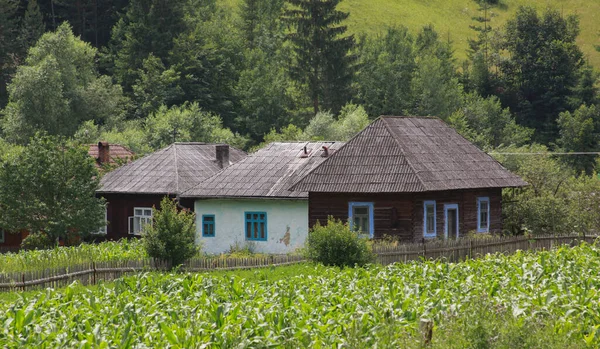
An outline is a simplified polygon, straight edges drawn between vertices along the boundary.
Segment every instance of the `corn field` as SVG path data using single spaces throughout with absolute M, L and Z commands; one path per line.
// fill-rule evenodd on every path
M 234 275 L 192 274 L 144 273 L 119 279 L 112 283 L 89 288 L 70 286 L 58 290 L 48 289 L 12 302 L 0 303 L 0 347 L 145 348 L 149 347 L 174 348 L 376 348 L 420 347 L 418 326 L 423 318 L 432 320 L 433 343 L 452 334 L 439 332 L 445 322 L 471 312 L 470 304 L 485 302 L 491 315 L 504 312 L 524 326 L 530 323 L 550 323 L 552 335 L 565 338 L 577 348 L 598 348 L 600 309 L 600 247 L 583 243 L 572 248 L 562 247 L 550 251 L 520 252 L 510 255 L 496 254 L 455 264 L 440 260 L 341 269 L 307 265 L 296 267 L 299 273 L 275 280 L 241 278 Z

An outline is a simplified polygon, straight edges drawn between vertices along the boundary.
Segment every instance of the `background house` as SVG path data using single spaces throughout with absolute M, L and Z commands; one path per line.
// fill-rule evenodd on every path
M 239 161 L 246 156 L 245 152 L 222 144 L 190 143 L 175 143 L 163 149 L 159 150 L 108 173 L 101 179 L 101 187 L 96 193 L 107 200 L 106 218 L 109 223 L 100 233 L 110 240 L 135 235 L 140 235 L 143 225 L 152 221 L 152 207 L 159 208 L 160 201 L 165 196 L 175 197 L 180 193 L 196 185 L 205 179 L 231 164 Z M 184 207 L 193 208 L 193 202 L 181 201 Z
M 344 143 L 336 142 L 293 142 L 291 143 L 272 143 L 202 182 L 181 195 L 182 200 L 194 199 L 197 224 L 197 240 L 202 243 L 205 251 L 211 253 L 221 253 L 227 251 L 233 246 L 249 246 L 258 252 L 273 253 L 283 253 L 292 251 L 304 244 L 308 231 L 308 194 L 304 192 L 293 192 L 289 190 L 290 186 L 336 151 Z
M 117 165 L 126 163 L 134 159 L 135 154 L 130 150 L 128 148 L 118 144 L 111 144 L 107 142 L 102 141 L 95 144 L 88 144 L 88 154 L 96 160 L 96 164 L 99 168 L 105 165 L 112 165 L 117 166 Z
M 309 225 L 314 225 L 317 221 L 326 222 L 328 216 L 349 221 L 352 226 L 375 238 L 391 235 L 403 240 L 419 240 L 425 238 L 453 238 L 472 232 L 498 232 L 502 229 L 501 206 L 501 190 L 505 187 L 519 187 L 528 184 L 507 170 L 490 156 L 476 147 L 439 119 L 428 117 L 396 117 L 387 116 L 379 118 L 367 127 L 292 187 L 294 191 L 309 192 Z

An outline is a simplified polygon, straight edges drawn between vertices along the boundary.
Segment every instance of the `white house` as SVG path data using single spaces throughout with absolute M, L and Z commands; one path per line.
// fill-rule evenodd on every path
M 322 162 L 343 144 L 339 142 L 292 142 L 288 143 L 272 143 L 241 161 L 231 165 L 192 188 L 179 195 L 184 200 L 193 199 L 197 222 L 197 242 L 202 243 L 204 252 L 213 253 L 220 253 L 228 251 L 234 246 L 242 247 L 248 246 L 257 252 L 268 253 L 287 253 L 303 246 L 308 234 L 308 192 L 293 192 L 289 190 L 292 185 Z

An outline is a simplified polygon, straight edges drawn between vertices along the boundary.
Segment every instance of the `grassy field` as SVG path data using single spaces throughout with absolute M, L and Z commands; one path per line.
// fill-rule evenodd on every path
M 339 9 L 350 13 L 347 23 L 351 32 L 375 34 L 392 25 L 403 25 L 415 32 L 424 25 L 432 23 L 444 38 L 448 38 L 453 42 L 457 58 L 461 60 L 466 58 L 467 39 L 475 36 L 475 32 L 468 26 L 474 24 L 472 17 L 479 14 L 477 3 L 473 0 L 342 0 Z M 542 10 L 549 7 L 562 11 L 565 15 L 570 14 L 579 14 L 581 31 L 578 41 L 586 56 L 595 67 L 600 68 L 600 53 L 595 51 L 594 46 L 600 44 L 599 34 L 600 30 L 600 0 L 501 0 L 499 5 L 492 9 L 493 16 L 491 23 L 491 27 L 500 27 L 513 15 L 519 6 L 530 5 Z M 242 0 L 226 0 L 231 4 L 240 3 Z
M 75 285 L 59 290 L 49 290 L 31 293 L 0 295 L 0 347 L 69 347 L 100 348 L 104 347 L 239 348 L 281 347 L 286 348 L 421 348 L 419 324 L 424 318 L 434 322 L 432 348 L 597 348 L 600 343 L 600 279 L 600 246 L 582 245 L 577 247 L 536 253 L 519 252 L 511 256 L 497 255 L 456 264 L 434 261 L 342 270 L 308 264 L 255 271 L 217 272 L 202 274 L 168 274 L 150 273 L 124 278 L 116 282 L 88 288 Z

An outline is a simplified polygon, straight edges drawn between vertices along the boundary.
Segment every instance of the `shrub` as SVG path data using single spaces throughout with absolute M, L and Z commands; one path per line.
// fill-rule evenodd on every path
M 178 210 L 175 201 L 165 196 L 161 202 L 161 210 L 153 209 L 153 225 L 144 227 L 143 244 L 146 251 L 149 256 L 165 263 L 169 269 L 180 265 L 197 253 L 198 249 L 195 243 L 195 215 L 187 210 Z
M 48 249 L 54 247 L 55 243 L 51 240 L 47 234 L 40 232 L 36 233 L 32 233 L 23 239 L 21 243 L 21 248 L 25 250 L 37 250 Z
M 373 255 L 370 243 L 367 239 L 362 237 L 356 232 L 352 231 L 346 223 L 330 218 L 326 226 L 321 226 L 318 222 L 309 233 L 306 248 L 306 254 L 308 259 L 330 266 L 332 265 L 342 267 L 359 265 L 361 266 L 373 261 Z

